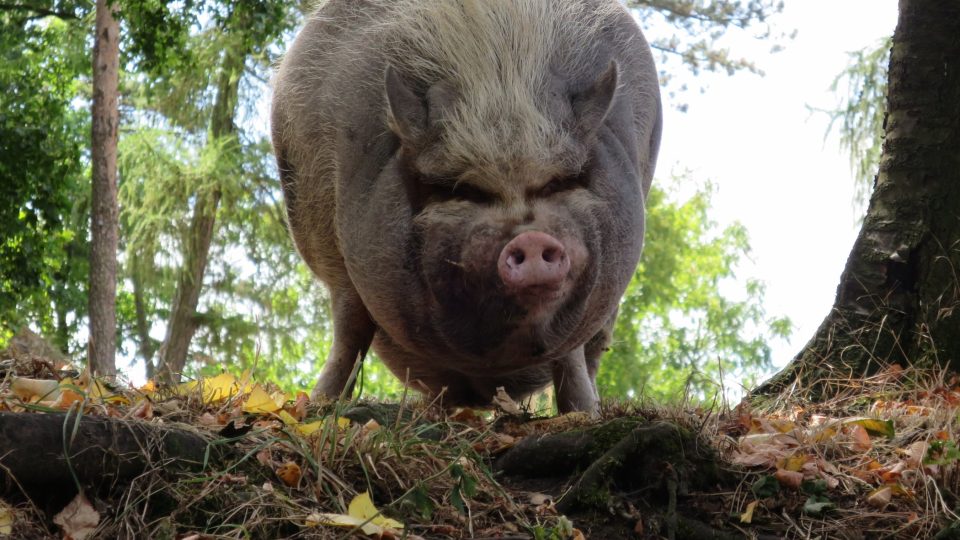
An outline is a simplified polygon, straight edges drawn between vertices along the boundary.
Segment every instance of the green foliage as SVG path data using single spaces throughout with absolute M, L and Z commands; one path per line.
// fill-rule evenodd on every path
M 466 471 L 463 466 L 458 463 L 453 463 L 450 468 L 451 475 L 455 482 L 450 494 L 450 503 L 462 514 L 466 516 L 467 512 L 465 499 L 469 499 L 475 496 L 477 491 L 477 479 Z
M 873 187 L 874 179 L 878 171 L 881 155 L 886 111 L 887 75 L 892 39 L 888 37 L 875 46 L 851 53 L 849 66 L 836 77 L 831 86 L 831 90 L 841 96 L 841 102 L 836 109 L 827 112 L 830 118 L 827 133 L 837 128 L 841 146 L 848 154 L 856 180 L 855 203 L 859 209 L 865 206 Z
M 673 202 L 669 191 L 654 186 L 647 201 L 645 252 L 621 304 L 610 352 L 604 357 L 598 377 L 601 394 L 608 396 L 642 395 L 661 400 L 673 400 L 686 396 L 708 400 L 721 393 L 725 384 L 740 383 L 747 387 L 752 386 L 751 376 L 771 367 L 768 340 L 786 337 L 791 329 L 788 319 L 767 317 L 763 308 L 764 285 L 755 280 L 749 280 L 744 291 L 728 292 L 738 261 L 749 254 L 749 244 L 745 229 L 737 223 L 720 231 L 708 215 L 712 187 L 706 184 L 684 202 Z M 687 178 L 675 178 L 669 190 L 692 181 Z
M 0 303 L 0 329 L 6 332 L 24 323 L 33 322 L 47 335 L 54 336 L 58 346 L 66 351 L 86 302 L 82 285 L 86 278 L 86 214 L 87 196 L 84 178 L 84 144 L 89 132 L 88 112 L 74 108 L 71 102 L 80 95 L 82 87 L 77 76 L 90 68 L 83 35 L 55 17 L 37 21 L 22 13 L 0 12 L 0 188 Z
M 124 353 L 143 362 L 153 357 L 170 314 L 177 281 L 190 243 L 189 221 L 199 202 L 218 194 L 217 224 L 197 312 L 188 373 L 201 374 L 252 368 L 258 379 L 275 381 L 287 390 L 310 388 L 330 346 L 331 326 L 327 296 L 294 251 L 285 228 L 283 203 L 265 131 L 253 109 L 266 96 L 266 82 L 283 38 L 288 38 L 299 18 L 298 6 L 284 1 L 235 2 L 212 0 L 124 0 L 120 5 L 122 42 L 120 171 L 121 271 L 117 304 L 119 335 Z M 90 2 L 37 2 L 0 13 L 0 197 L 14 203 L 0 207 L 0 341 L 14 325 L 30 322 L 65 347 L 80 334 L 86 308 L 88 196 L 87 180 Z M 704 398 L 716 391 L 720 368 L 728 375 L 767 366 L 769 351 L 763 339 L 787 333 L 787 322 L 763 317 L 761 285 L 752 282 L 738 300 L 718 292 L 748 248 L 744 230 L 735 226 L 719 232 L 708 218 L 709 190 L 702 190 L 688 201 L 677 203 L 660 190 L 651 194 L 647 253 L 625 299 L 613 346 L 599 377 L 606 396 L 642 390 L 657 397 L 672 396 L 687 388 Z M 694 72 L 756 70 L 748 61 L 735 58 L 718 40 L 730 29 L 755 30 L 782 7 L 774 1 L 637 0 L 640 18 L 673 28 L 673 35 L 653 40 L 654 47 L 668 57 L 678 58 Z M 375 358 L 364 363 L 360 386 L 369 395 L 399 399 L 404 388 Z M 460 478 L 457 492 L 469 496 L 469 479 Z

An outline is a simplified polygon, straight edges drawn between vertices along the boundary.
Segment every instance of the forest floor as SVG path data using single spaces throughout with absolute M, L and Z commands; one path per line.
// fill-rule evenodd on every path
M 144 538 L 189 540 L 212 538 L 467 538 L 561 540 L 587 538 L 960 538 L 955 528 L 960 450 L 956 446 L 960 389 L 955 376 L 894 366 L 867 380 L 834 382 L 835 397 L 827 403 L 807 404 L 799 391 L 722 410 L 647 407 L 632 403 L 605 403 L 600 420 L 577 414 L 539 419 L 502 394 L 497 411 L 445 410 L 419 402 L 310 404 L 305 395 L 286 396 L 267 385 L 226 374 L 163 391 L 113 387 L 63 370 L 52 360 L 33 353 L 0 352 L 0 538 Z

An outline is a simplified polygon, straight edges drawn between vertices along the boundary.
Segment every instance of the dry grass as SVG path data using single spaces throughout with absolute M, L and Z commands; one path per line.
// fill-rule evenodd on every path
M 180 470 L 156 461 L 141 474 L 103 491 L 87 494 L 101 516 L 94 538 L 346 538 L 363 535 L 354 529 L 315 524 L 317 513 L 345 514 L 354 496 L 368 491 L 381 513 L 404 522 L 408 538 L 577 538 L 577 527 L 593 538 L 612 538 L 602 524 L 623 529 L 622 538 L 658 538 L 660 517 L 646 492 L 617 492 L 608 514 L 559 516 L 552 503 L 576 480 L 576 471 L 566 471 L 566 481 L 550 486 L 504 480 L 491 472 L 491 459 L 523 438 L 565 431 L 597 422 L 578 415 L 542 420 L 469 411 L 447 412 L 423 403 L 306 406 L 302 398 L 285 407 L 303 424 L 323 419 L 322 427 L 308 435 L 275 414 L 245 414 L 241 395 L 213 403 L 199 390 L 167 395 L 124 390 L 128 403 L 83 402 L 86 415 L 112 416 L 123 421 L 190 425 L 214 447 L 230 449 L 224 456 L 193 470 Z M 891 367 L 865 380 L 833 380 L 834 398 L 812 405 L 799 388 L 751 406 L 745 402 L 731 411 L 643 407 L 631 402 L 606 403 L 602 421 L 625 417 L 666 420 L 685 427 L 716 448 L 732 480 L 710 492 L 683 493 L 679 506 L 717 529 L 751 537 L 800 538 L 929 538 L 956 519 L 959 450 L 956 445 L 960 388 L 956 377 L 943 371 Z M 59 506 L 19 497 L 20 488 L 7 477 L 0 508 L 12 513 L 15 538 L 50 538 L 61 534 L 50 519 L 66 502 L 53 496 Z M 48 378 L 56 372 L 43 359 L 0 359 L 0 410 L 31 412 L 43 408 L 26 403 L 10 391 L 13 376 Z M 820 513 L 811 512 L 810 501 L 823 503 Z M 739 518 L 755 502 L 750 521 Z M 353 418 L 348 426 L 336 423 L 345 414 Z

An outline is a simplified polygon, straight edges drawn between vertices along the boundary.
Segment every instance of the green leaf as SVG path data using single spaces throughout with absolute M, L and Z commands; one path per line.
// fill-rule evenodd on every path
M 805 502 L 803 508 L 803 513 L 813 516 L 820 516 L 829 511 L 835 509 L 835 504 L 826 497 L 818 495 L 811 495 Z
M 759 499 L 763 499 L 771 497 L 779 493 L 780 489 L 780 484 L 773 475 L 765 475 L 761 477 L 751 485 L 751 492 Z

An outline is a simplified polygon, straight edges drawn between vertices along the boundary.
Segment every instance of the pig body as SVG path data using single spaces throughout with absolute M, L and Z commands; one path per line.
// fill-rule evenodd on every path
M 655 166 L 661 119 L 657 76 L 648 47 L 633 19 L 613 0 L 330 0 L 308 21 L 280 66 L 274 84 L 272 135 L 294 241 L 304 260 L 331 292 L 335 339 L 314 393 L 335 398 L 351 386 L 351 373 L 371 345 L 398 378 L 450 405 L 488 406 L 499 385 L 517 399 L 554 383 L 560 411 L 597 409 L 595 378 L 600 356 L 608 344 L 619 300 L 634 271 L 643 245 L 644 204 Z

